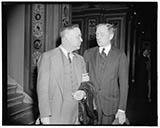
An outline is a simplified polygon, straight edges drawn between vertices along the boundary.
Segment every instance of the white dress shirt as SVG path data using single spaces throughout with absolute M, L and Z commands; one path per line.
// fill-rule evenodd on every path
M 106 55 L 107 56 L 111 48 L 111 44 L 108 45 L 104 47 L 99 47 L 99 51 L 100 55 L 103 49 L 104 48 L 105 49 L 104 52 Z
M 71 52 L 69 52 L 61 45 L 59 46 L 62 51 L 67 58 L 68 60 L 69 58 L 68 57 L 68 53 L 70 53 L 70 57 L 72 61 L 73 59 L 74 54 Z

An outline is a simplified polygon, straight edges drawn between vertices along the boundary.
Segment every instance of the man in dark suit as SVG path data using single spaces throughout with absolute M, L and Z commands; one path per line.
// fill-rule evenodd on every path
M 87 68 L 89 73 L 90 81 L 95 85 L 96 91 L 97 100 L 96 101 L 98 112 L 99 124 L 112 124 L 115 118 L 119 120 L 119 124 L 123 124 L 126 120 L 126 113 L 125 115 L 126 106 L 128 91 L 128 65 L 127 58 L 124 52 L 116 48 L 111 45 L 111 41 L 114 35 L 114 29 L 112 25 L 110 24 L 99 24 L 98 26 L 97 24 L 96 35 L 97 42 L 99 46 L 100 47 L 95 47 L 85 51 L 84 56 L 84 58 L 88 68 Z

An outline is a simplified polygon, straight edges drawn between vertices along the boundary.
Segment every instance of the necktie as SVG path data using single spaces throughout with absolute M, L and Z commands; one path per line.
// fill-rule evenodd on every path
M 69 51 L 68 53 L 68 57 L 69 63 L 71 63 L 71 59 Z
M 104 52 L 105 50 L 105 48 L 103 48 L 101 54 L 102 58 L 105 58 L 106 57 L 106 53 Z

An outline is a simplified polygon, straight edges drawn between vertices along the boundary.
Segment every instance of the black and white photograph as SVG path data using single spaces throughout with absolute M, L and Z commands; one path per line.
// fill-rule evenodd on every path
M 2 32 L 1 36 L 2 46 L 2 126 L 158 126 L 158 70 L 157 72 L 158 42 L 157 36 L 158 30 L 158 2 L 154 1 L 135 1 L 119 1 L 115 2 L 107 1 L 41 1 L 23 1 L 19 2 L 1 1 L 2 18 L 1 22 Z

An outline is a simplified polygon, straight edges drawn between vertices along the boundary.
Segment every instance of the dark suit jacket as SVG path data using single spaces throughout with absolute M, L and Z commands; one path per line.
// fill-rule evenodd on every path
M 111 47 L 111 50 L 110 50 L 106 60 L 105 67 L 103 71 L 104 72 L 99 72 L 98 67 L 98 63 L 99 51 L 98 47 L 95 47 L 85 51 L 84 56 L 85 61 L 86 63 L 90 78 L 90 81 L 95 85 L 97 97 L 97 104 L 100 112 L 102 110 L 105 115 L 111 115 L 116 113 L 118 109 L 126 110 L 126 106 L 128 91 L 128 65 L 127 58 L 124 52 L 114 47 Z

